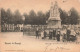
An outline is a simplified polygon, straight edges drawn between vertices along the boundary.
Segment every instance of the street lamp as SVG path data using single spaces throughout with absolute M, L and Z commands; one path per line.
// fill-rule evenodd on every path
M 24 27 L 25 17 L 24 16 L 22 17 L 23 23 L 23 36 L 24 34 Z

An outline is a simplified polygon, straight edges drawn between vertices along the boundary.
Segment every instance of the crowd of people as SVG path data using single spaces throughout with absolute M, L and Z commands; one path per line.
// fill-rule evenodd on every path
M 41 30 L 37 29 L 36 32 L 36 37 L 38 40 L 40 36 L 42 39 L 46 39 L 48 37 L 51 41 L 51 39 L 54 40 L 61 41 L 62 39 L 63 42 L 68 41 L 73 41 L 77 40 L 76 34 L 77 35 L 75 30 L 73 29 L 68 28 L 66 29 L 59 29 L 47 30 Z

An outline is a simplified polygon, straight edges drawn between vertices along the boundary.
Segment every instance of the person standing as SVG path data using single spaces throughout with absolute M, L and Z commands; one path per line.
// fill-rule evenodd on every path
M 44 31 L 44 39 L 45 39 L 47 34 L 45 30 Z
M 44 39 L 44 31 L 42 29 L 41 34 L 41 38 Z
M 57 41 L 60 41 L 60 32 L 58 30 L 57 35 Z
M 66 35 L 67 34 L 63 33 L 63 42 L 67 41 L 66 40 Z
M 62 29 L 61 32 L 63 42 L 65 42 L 67 38 L 66 31 L 66 29 Z
M 36 40 L 38 38 L 39 40 L 39 30 L 37 28 L 36 33 Z
M 50 29 L 49 34 L 49 39 L 52 39 L 52 31 Z
M 55 41 L 56 35 L 56 30 L 54 28 L 53 33 L 53 38 Z
M 70 36 L 73 38 L 70 38 L 70 41 L 75 41 L 76 39 L 76 33 L 74 29 L 71 29 L 71 31 Z
M 67 41 L 71 40 L 70 39 L 70 34 L 71 32 L 69 27 L 67 30 L 67 34 L 66 32 L 67 36 Z

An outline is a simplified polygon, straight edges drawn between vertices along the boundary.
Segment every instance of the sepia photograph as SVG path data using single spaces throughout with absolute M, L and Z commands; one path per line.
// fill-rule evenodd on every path
M 0 52 L 80 52 L 80 0 L 0 0 Z

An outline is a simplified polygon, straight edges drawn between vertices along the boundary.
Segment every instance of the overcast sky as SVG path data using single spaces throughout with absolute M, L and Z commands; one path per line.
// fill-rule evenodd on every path
M 12 12 L 13 12 L 18 9 L 20 9 L 18 10 L 22 13 L 26 12 L 27 14 L 32 8 L 35 12 L 39 11 L 41 11 L 45 12 L 49 10 L 51 5 L 51 2 L 53 1 L 53 4 L 55 0 L 4 0 L 0 0 L 0 8 L 2 8 L 6 9 L 10 8 Z M 78 0 L 64 0 L 66 2 L 63 2 L 63 0 L 56 0 L 58 2 L 59 7 L 63 8 L 62 9 L 67 11 L 71 9 L 70 8 L 74 7 L 74 9 L 75 7 L 77 11 L 80 12 L 80 1 Z

